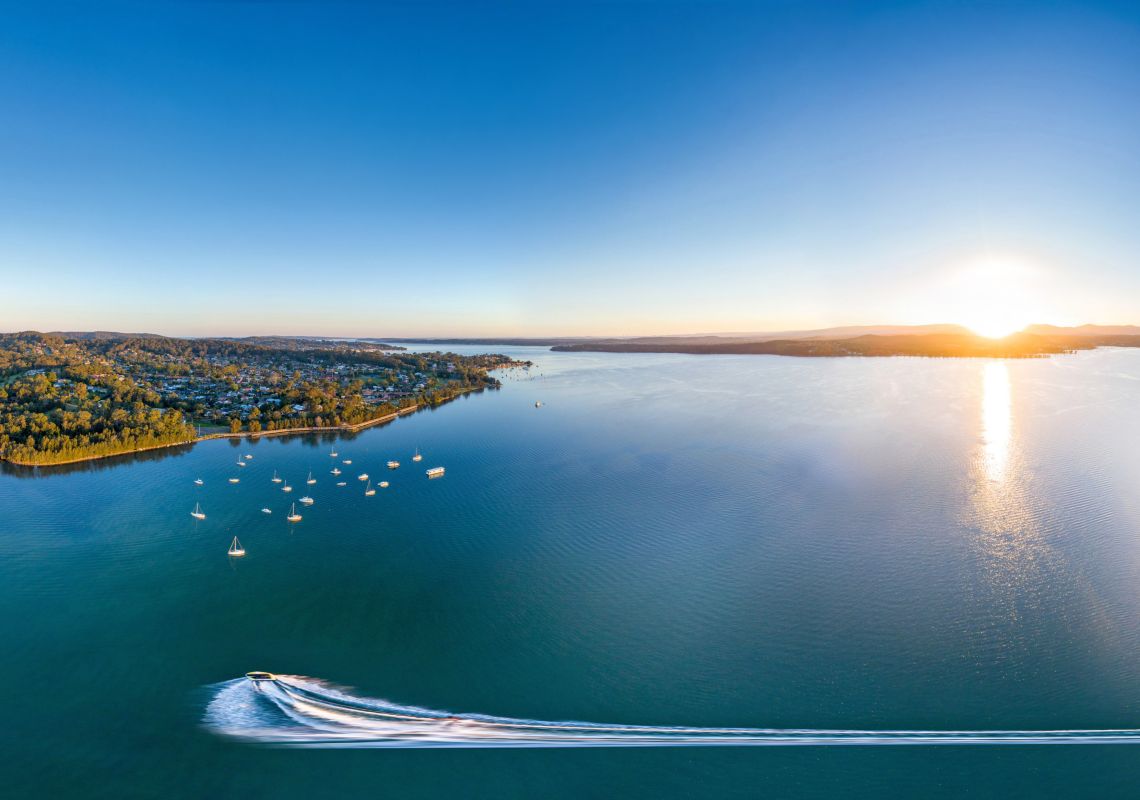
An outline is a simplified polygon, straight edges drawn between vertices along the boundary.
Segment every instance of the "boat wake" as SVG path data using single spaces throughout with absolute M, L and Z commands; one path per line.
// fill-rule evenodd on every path
M 352 695 L 318 680 L 296 676 L 252 673 L 264 677 L 235 679 L 208 687 L 211 695 L 202 721 L 206 728 L 225 737 L 265 744 L 343 748 L 400 747 L 586 747 L 816 745 L 1019 744 L 1140 743 L 1140 729 L 1072 730 L 991 730 L 987 731 L 855 730 L 671 727 L 543 721 L 441 712 Z

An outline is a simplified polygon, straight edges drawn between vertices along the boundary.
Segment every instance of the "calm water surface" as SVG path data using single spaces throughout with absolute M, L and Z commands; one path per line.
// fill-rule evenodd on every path
M 631 797 L 1132 796 L 1140 749 L 1130 745 L 499 750 L 307 750 L 266 748 L 218 738 L 200 726 L 210 686 L 254 669 L 313 676 L 403 704 L 525 718 L 664 725 L 893 729 L 1140 728 L 1140 352 L 1120 349 L 1023 362 L 582 354 L 495 347 L 537 361 L 532 371 L 508 376 L 503 387 L 354 436 L 208 442 L 189 449 L 56 471 L 0 473 L 0 608 L 3 636 L 0 771 L 12 796 L 201 797 Z M 307 493 L 317 500 L 295 527 L 284 521 L 289 502 Z M 355 477 L 361 470 L 392 485 L 367 499 Z M 328 450 L 339 450 L 348 487 L 335 487 Z M 224 553 L 236 533 L 250 554 L 234 563 Z M 275 469 L 297 488 L 287 496 L 269 479 Z M 447 477 L 428 482 L 424 467 L 446 465 Z M 196 523 L 188 513 L 199 500 L 208 518 Z

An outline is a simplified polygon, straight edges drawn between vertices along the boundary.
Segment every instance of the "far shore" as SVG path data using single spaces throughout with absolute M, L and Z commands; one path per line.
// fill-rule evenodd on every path
M 418 403 L 380 417 L 355 424 L 343 424 L 335 426 L 302 427 L 253 432 L 247 431 L 210 433 L 187 440 L 131 449 L 113 453 L 88 456 L 45 464 L 10 460 L 5 462 L 15 466 L 43 469 L 110 458 L 175 447 L 183 447 L 207 440 L 224 439 L 253 439 L 294 434 L 326 432 L 356 432 L 363 429 L 390 421 L 426 407 Z M 465 388 L 457 397 L 473 390 Z

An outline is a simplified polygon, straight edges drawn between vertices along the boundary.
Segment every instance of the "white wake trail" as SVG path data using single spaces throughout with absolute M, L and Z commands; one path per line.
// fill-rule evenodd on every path
M 452 714 L 351 695 L 317 680 L 292 675 L 277 675 L 267 679 L 240 678 L 209 687 L 212 693 L 202 723 L 212 732 L 235 739 L 268 744 L 319 747 L 361 748 L 376 747 L 603 747 L 684 746 L 998 744 L 1079 744 L 1140 743 L 1140 729 L 1006 730 L 941 731 L 718 728 L 619 725 L 518 719 L 469 714 Z

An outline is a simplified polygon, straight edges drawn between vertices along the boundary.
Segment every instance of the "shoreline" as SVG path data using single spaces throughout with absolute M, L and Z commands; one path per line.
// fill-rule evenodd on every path
M 233 433 L 227 432 L 211 433 L 188 440 L 125 450 L 120 452 L 89 456 L 48 463 L 25 462 L 0 458 L 2 463 L 25 468 L 45 469 L 113 458 L 177 447 L 191 447 L 199 442 L 221 439 L 256 439 L 283 435 L 328 432 L 343 432 L 352 433 L 393 420 L 411 413 L 436 406 L 417 403 L 386 415 L 359 423 L 317 427 L 313 426 L 253 432 L 246 431 Z M 475 388 L 466 388 L 439 406 L 472 392 Z

